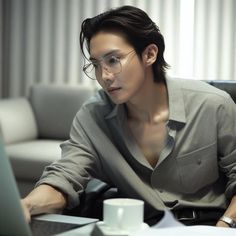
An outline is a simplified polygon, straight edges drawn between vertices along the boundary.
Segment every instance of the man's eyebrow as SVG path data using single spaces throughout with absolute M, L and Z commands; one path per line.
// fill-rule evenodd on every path
M 119 49 L 116 49 L 112 50 L 104 54 L 97 59 L 98 58 L 90 57 L 89 60 L 94 61 L 99 60 L 107 56 L 111 55 L 120 51 Z

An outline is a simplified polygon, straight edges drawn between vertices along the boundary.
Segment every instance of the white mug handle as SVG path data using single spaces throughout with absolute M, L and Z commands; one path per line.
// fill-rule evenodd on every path
M 119 227 L 121 230 L 122 226 L 122 220 L 124 212 L 124 209 L 123 208 L 119 208 L 117 211 L 117 217 L 118 223 L 117 221 L 118 225 L 118 229 Z

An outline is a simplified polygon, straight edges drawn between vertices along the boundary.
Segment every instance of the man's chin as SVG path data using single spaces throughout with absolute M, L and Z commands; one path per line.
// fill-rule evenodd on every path
M 120 99 L 112 97 L 109 98 L 113 101 L 111 102 L 116 103 L 114 104 L 118 105 L 126 103 L 126 100 L 124 99 Z

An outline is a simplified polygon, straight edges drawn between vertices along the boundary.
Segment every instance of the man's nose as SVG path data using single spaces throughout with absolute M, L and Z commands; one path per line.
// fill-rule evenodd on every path
M 100 73 L 101 78 L 105 81 L 113 80 L 113 75 L 105 65 L 101 65 L 100 70 L 101 70 Z

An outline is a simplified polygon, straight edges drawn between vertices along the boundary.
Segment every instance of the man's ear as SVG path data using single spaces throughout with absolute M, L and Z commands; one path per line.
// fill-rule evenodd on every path
M 155 44 L 151 44 L 147 46 L 143 52 L 142 55 L 143 62 L 145 66 L 149 66 L 153 64 L 156 61 L 158 53 L 158 48 Z

